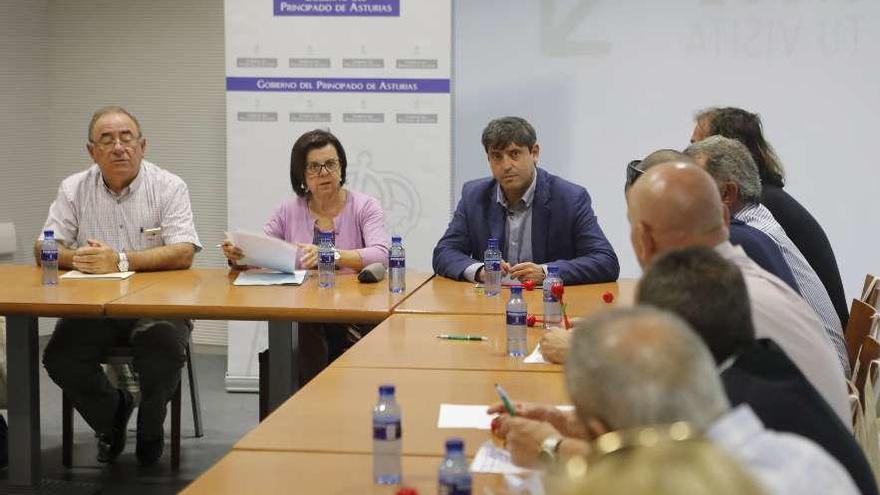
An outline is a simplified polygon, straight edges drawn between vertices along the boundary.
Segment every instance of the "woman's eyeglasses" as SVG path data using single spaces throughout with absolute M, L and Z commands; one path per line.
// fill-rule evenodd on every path
M 321 174 L 324 169 L 329 173 L 334 173 L 338 171 L 340 167 L 340 163 L 338 159 L 329 159 L 323 162 L 311 162 L 307 163 L 305 169 L 307 174 L 311 176 L 317 176 Z

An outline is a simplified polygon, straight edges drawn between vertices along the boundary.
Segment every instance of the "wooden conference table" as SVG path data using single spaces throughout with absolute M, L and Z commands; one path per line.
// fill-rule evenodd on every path
M 37 317 L 140 317 L 257 320 L 270 320 L 270 349 L 278 349 L 270 360 L 270 407 L 280 404 L 295 391 L 297 380 L 292 354 L 295 349 L 297 321 L 378 323 L 387 317 L 396 305 L 430 278 L 430 274 L 407 272 L 408 293 L 389 294 L 386 280 L 377 284 L 359 284 L 353 275 L 337 275 L 337 288 L 332 291 L 317 291 L 315 277 L 309 277 L 301 287 L 238 287 L 231 285 L 235 276 L 226 269 L 200 269 L 136 274 L 127 280 L 63 280 L 55 287 L 42 287 L 40 269 L 32 266 L 0 265 L 0 315 L 7 316 L 10 441 L 10 473 L 9 479 L 12 486 L 37 486 L 41 480 Z
M 457 281 L 437 276 L 431 279 L 418 290 L 395 308 L 394 313 L 423 314 L 494 315 L 504 314 L 510 291 L 505 286 L 499 296 L 488 297 L 477 292 L 472 283 Z M 629 304 L 633 301 L 636 284 L 634 279 L 625 279 L 617 282 L 570 286 L 565 286 L 564 299 L 570 317 L 582 316 L 595 311 L 606 304 L 601 296 L 606 292 L 613 294 L 615 302 Z M 530 313 L 542 313 L 542 292 L 539 287 L 531 291 L 523 291 Z
M 551 364 L 524 364 L 522 358 L 509 357 L 506 352 L 506 323 L 503 315 L 433 315 L 395 313 L 375 328 L 363 339 L 334 362 L 333 367 L 471 370 L 496 371 L 561 372 L 562 366 Z M 441 334 L 460 334 L 481 335 L 489 340 L 483 341 L 442 340 L 436 337 Z M 543 332 L 543 327 L 528 328 L 528 351 L 534 350 Z
M 347 495 L 393 495 L 400 489 L 400 485 L 376 485 L 372 483 L 372 457 L 368 454 L 321 453 L 307 452 L 273 452 L 233 450 L 183 491 L 182 495 L 222 495 L 290 493 Z M 417 489 L 420 494 L 433 494 L 437 492 L 437 471 L 442 457 L 402 456 L 403 485 Z M 478 474 L 473 477 L 473 494 L 506 493 L 505 481 L 500 475 Z
M 390 383 L 395 384 L 397 400 L 402 410 L 402 454 L 406 456 L 443 456 L 445 439 L 452 437 L 464 438 L 466 454 L 473 457 L 481 444 L 491 438 L 490 430 L 437 428 L 440 404 L 461 404 L 488 405 L 499 401 L 493 384 L 500 383 L 513 400 L 524 399 L 538 403 L 569 404 L 561 373 L 527 373 L 508 371 L 475 371 L 375 368 L 342 368 L 334 364 L 319 375 L 239 441 L 233 448 L 241 450 L 367 454 L 372 453 L 371 410 L 377 399 L 379 384 Z
M 39 395 L 38 317 L 73 317 L 98 318 L 103 315 L 106 303 L 159 282 L 159 274 L 145 274 L 122 281 L 98 280 L 62 280 L 56 287 L 41 286 L 41 270 L 33 266 L 10 265 L 2 264 L 0 268 L 0 314 L 7 318 L 7 341 L 9 437 L 9 479 L 12 486 L 37 486 L 41 480 L 40 416 Z

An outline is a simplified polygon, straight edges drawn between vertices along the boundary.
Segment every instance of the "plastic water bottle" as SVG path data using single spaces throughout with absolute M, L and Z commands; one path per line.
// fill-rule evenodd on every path
M 446 441 L 446 453 L 444 458 L 439 467 L 438 484 L 438 495 L 471 495 L 472 491 L 472 479 L 464 453 L 464 447 L 463 440 L 458 438 L 451 438 Z
M 393 385 L 380 385 L 379 390 L 379 399 L 373 410 L 373 476 L 376 484 L 398 484 L 401 480 L 401 410 L 395 399 L 395 389 Z
M 319 238 L 320 242 L 318 248 L 318 282 L 319 288 L 333 288 L 335 285 L 335 255 L 333 243 L 333 232 L 321 232 Z
M 42 285 L 58 285 L 58 251 L 56 242 L 54 238 L 54 230 L 44 230 L 44 238 L 41 244 L 41 251 Z
M 501 252 L 498 247 L 498 239 L 493 237 L 488 239 L 488 247 L 484 254 L 484 267 L 483 271 L 484 285 L 484 292 L 486 296 L 494 296 L 499 294 L 501 290 L 501 280 L 502 276 L 501 267 Z
M 527 306 L 525 301 L 522 297 L 522 286 L 518 285 L 510 287 L 510 298 L 507 304 L 506 310 L 507 356 L 525 356 L 527 352 Z
M 392 243 L 389 255 L 389 290 L 393 293 L 403 293 L 405 290 L 405 250 L 402 244 L 402 238 L 399 236 L 392 236 Z
M 562 284 L 563 282 L 559 275 L 559 271 L 558 266 L 548 265 L 548 274 L 543 283 L 543 293 L 544 329 L 562 328 L 562 310 L 561 301 L 553 295 L 551 288 L 554 283 Z

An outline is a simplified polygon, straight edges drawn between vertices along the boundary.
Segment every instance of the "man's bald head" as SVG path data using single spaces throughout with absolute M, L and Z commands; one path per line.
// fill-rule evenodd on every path
M 597 418 L 611 429 L 623 429 L 688 420 L 700 429 L 706 427 L 729 407 L 711 354 L 699 337 L 678 316 L 656 309 L 642 306 L 601 312 L 585 319 L 572 334 L 572 345 L 565 367 L 566 385 L 579 417 L 585 422 Z
M 667 163 L 678 163 L 695 165 L 694 159 L 690 156 L 680 151 L 669 149 L 662 149 L 655 151 L 645 157 L 640 164 L 640 169 L 646 171 L 655 166 Z
M 716 183 L 706 171 L 691 163 L 667 162 L 651 167 L 630 189 L 627 196 L 628 210 L 633 245 L 640 262 L 644 267 L 653 256 L 674 248 L 699 245 L 712 247 L 727 239 L 726 214 Z

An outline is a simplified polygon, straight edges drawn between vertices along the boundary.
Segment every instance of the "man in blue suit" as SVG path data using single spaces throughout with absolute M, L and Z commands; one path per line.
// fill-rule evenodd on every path
M 615 281 L 619 274 L 619 265 L 615 252 L 603 233 L 592 209 L 590 197 L 585 189 L 538 168 L 539 146 L 534 128 L 524 119 L 517 117 L 506 117 L 492 120 L 483 131 L 482 141 L 493 177 L 471 181 L 463 186 L 461 198 L 447 230 L 434 249 L 433 268 L 440 275 L 459 280 L 482 281 L 483 254 L 491 237 L 498 238 L 503 257 L 502 269 L 509 277 L 520 281 L 533 280 L 540 284 L 546 276 L 547 264 L 557 265 L 563 282 L 569 285 Z

